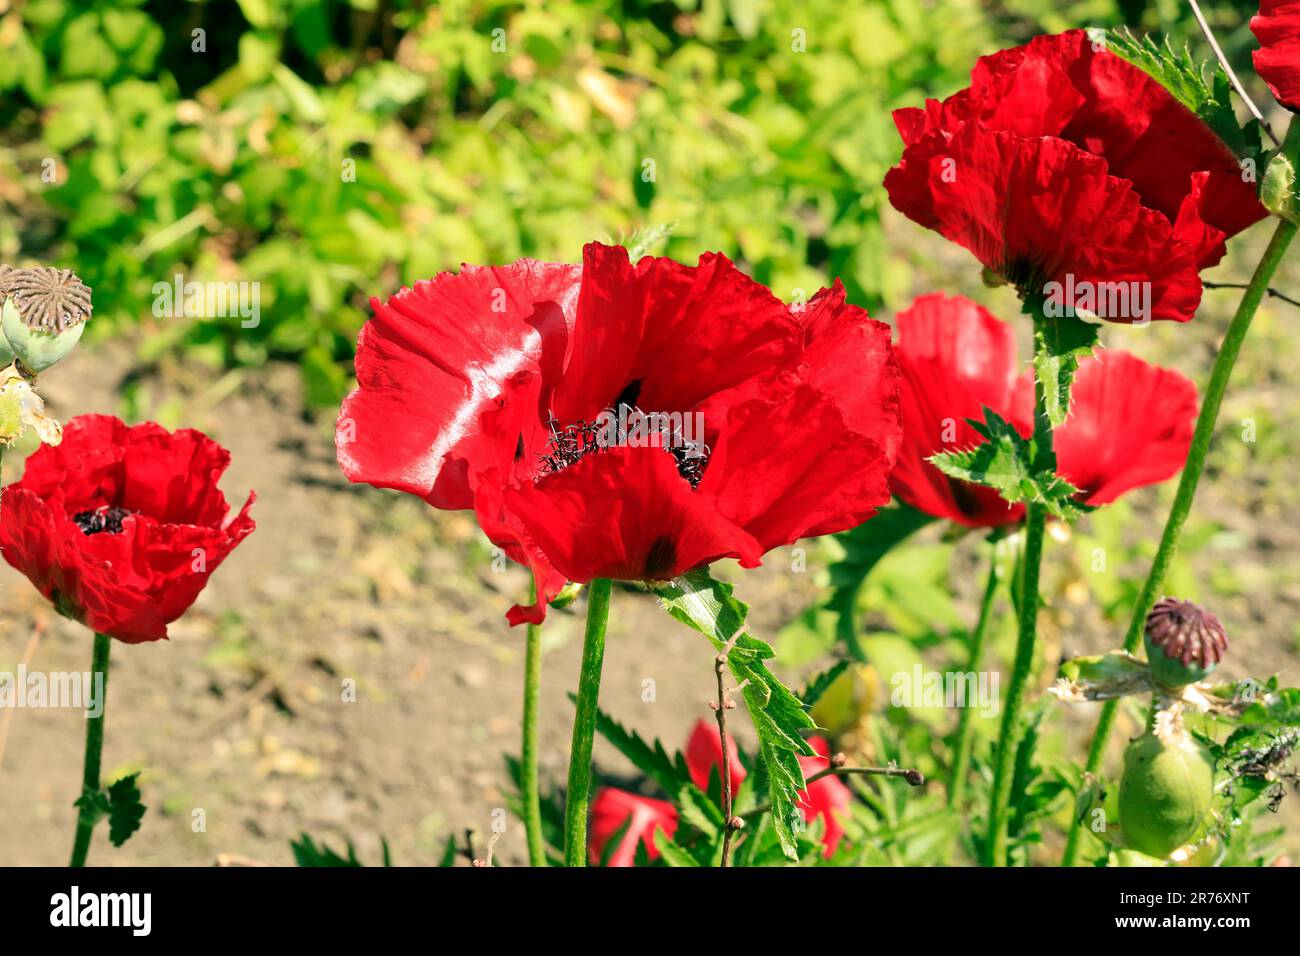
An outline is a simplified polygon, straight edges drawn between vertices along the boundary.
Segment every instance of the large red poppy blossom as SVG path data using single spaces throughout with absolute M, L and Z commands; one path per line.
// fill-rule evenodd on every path
M 11 565 L 24 574 L 59 610 L 95 631 L 131 644 L 167 638 L 167 626 L 195 601 L 213 571 L 255 526 L 249 512 L 256 497 L 252 494 L 234 517 L 217 483 L 230 462 L 229 452 L 203 434 L 190 428 L 170 433 L 153 422 L 130 427 L 112 416 L 84 415 L 70 421 L 59 446 L 44 446 L 28 457 L 23 479 L 4 489 L 0 517 L 0 551 Z
M 991 489 L 951 479 L 927 460 L 936 453 L 970 447 L 982 440 L 966 419 L 981 420 L 986 406 L 1016 426 L 1027 438 L 1033 430 L 1033 372 L 1019 367 L 1012 328 L 969 299 L 933 294 L 921 297 L 897 316 L 898 339 L 895 347 L 903 376 L 904 444 L 890 482 L 897 497 L 922 511 L 972 527 L 992 527 L 1020 521 L 1024 506 L 1009 504 Z M 1107 504 L 1132 488 L 1165 480 L 1181 469 L 1190 445 L 1197 404 L 1195 385 L 1179 373 L 1147 364 L 1126 352 L 1106 350 L 1082 361 L 1073 385 L 1070 415 L 1054 436 L 1059 473 L 1081 490 L 1081 501 L 1093 505 Z
M 1300 0 L 1261 0 L 1258 14 L 1251 19 L 1250 28 L 1262 46 L 1252 54 L 1255 70 L 1264 80 L 1279 103 L 1293 112 L 1300 112 Z
M 973 70 L 971 86 L 940 102 L 894 112 L 905 148 L 901 161 L 884 179 L 892 204 L 908 217 L 969 249 L 986 267 L 1025 293 L 1049 295 L 1056 301 L 1084 308 L 1101 283 L 1140 283 L 1132 291 L 1150 290 L 1145 314 L 1103 302 L 1088 311 L 1114 321 L 1189 320 L 1202 296 L 1199 270 L 1215 263 L 1224 255 L 1224 240 L 1266 215 L 1231 151 L 1196 117 L 1147 74 L 1110 52 L 1096 50 L 1083 31 L 1075 30 L 983 57 Z
M 531 566 L 538 583 L 538 602 L 511 610 L 511 623 L 542 620 L 546 602 L 566 581 L 667 579 L 725 556 L 755 567 L 765 552 L 798 539 L 857 526 L 887 500 L 887 476 L 900 444 L 897 366 L 890 351 L 888 329 L 848 303 L 838 282 L 799 308 L 786 305 L 719 254 L 705 254 L 695 267 L 652 256 L 632 265 L 624 249 L 591 243 L 580 267 L 523 261 L 498 269 L 468 267 L 395 294 L 363 329 L 358 346 L 358 389 L 345 400 L 336 433 L 339 462 L 350 479 L 415 493 L 441 508 L 474 508 L 484 532 L 512 558 Z M 693 450 L 598 439 L 594 421 L 620 411 L 672 416 L 668 436 L 703 442 Z M 699 421 L 703 435 L 686 434 Z
M 609 866 L 634 866 L 638 841 L 644 845 L 648 860 L 654 861 L 660 855 L 652 840 L 655 829 L 661 829 L 670 837 L 676 832 L 678 813 L 671 803 L 606 786 L 598 792 L 592 804 L 589 853 L 593 863 L 604 859 L 608 842 L 626 825 L 622 840 L 608 855 Z M 843 838 L 852 792 L 836 775 L 829 775 L 811 783 L 797 794 L 797 803 L 806 822 L 822 820 L 824 856 L 831 857 Z M 716 725 L 701 718 L 693 727 L 685 756 L 691 780 L 706 792 L 711 781 L 718 779 L 722 748 Z M 810 778 L 829 767 L 829 745 L 824 738 L 814 737 L 807 740 L 818 756 L 798 758 L 805 777 Z M 739 759 L 734 739 L 730 737 L 732 787 L 738 787 L 747 775 Z

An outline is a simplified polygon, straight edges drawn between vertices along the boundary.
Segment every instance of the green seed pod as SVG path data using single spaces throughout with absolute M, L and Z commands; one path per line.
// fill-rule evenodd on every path
M 1210 806 L 1213 792 L 1213 767 L 1208 751 L 1179 726 L 1162 735 L 1149 731 L 1127 746 L 1119 793 L 1119 815 L 1127 847 L 1151 856 L 1164 858 L 1192 838 Z
M 1204 680 L 1215 668 L 1226 652 L 1228 641 L 1224 628 L 1215 615 L 1189 601 L 1161 598 L 1145 620 L 1144 643 L 1152 674 L 1158 684 L 1170 688 L 1177 688 Z
M 26 368 L 33 372 L 40 372 L 54 365 L 69 353 L 79 340 L 92 310 L 90 290 L 69 270 L 38 268 L 22 270 L 8 270 L 0 279 L 3 286 L 4 299 L 0 328 L 9 347 Z

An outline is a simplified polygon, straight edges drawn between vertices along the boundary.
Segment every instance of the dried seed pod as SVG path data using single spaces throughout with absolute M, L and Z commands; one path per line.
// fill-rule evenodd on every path
M 3 315 L 0 324 L 9 346 L 22 364 L 35 373 L 43 371 L 61 360 L 78 342 L 93 308 L 91 292 L 71 270 L 39 267 L 32 269 L 6 269 L 0 276 L 0 291 L 3 295 Z
M 1201 681 L 1213 671 L 1226 652 L 1229 643 L 1224 629 L 1216 616 L 1190 601 L 1162 598 L 1153 608 L 1145 621 L 1144 644 L 1153 675 L 1157 682 L 1167 687 L 1174 688 Z

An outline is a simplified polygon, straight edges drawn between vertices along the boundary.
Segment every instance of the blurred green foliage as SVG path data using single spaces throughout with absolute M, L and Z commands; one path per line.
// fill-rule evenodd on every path
M 181 347 L 215 365 L 256 364 L 275 357 L 300 362 L 310 404 L 333 404 L 347 387 L 352 349 L 369 298 L 466 262 L 503 262 L 525 255 L 573 261 L 585 240 L 620 237 L 648 224 L 677 221 L 666 253 L 690 262 L 703 250 L 722 249 L 786 299 L 809 294 L 838 275 L 854 301 L 873 307 L 900 297 L 908 277 L 882 236 L 880 179 L 900 152 L 889 111 L 960 87 L 978 55 L 1046 30 L 1123 22 L 1158 27 L 1183 5 L 1173 2 L 1017 0 L 992 5 L 973 0 L 624 0 L 619 3 L 379 0 L 9 0 L 0 4 L 0 259 L 35 259 L 75 267 L 96 292 L 95 335 L 128 323 L 146 323 L 142 361 Z M 238 317 L 155 318 L 153 287 L 179 273 L 200 281 L 259 281 L 262 321 L 244 329 Z

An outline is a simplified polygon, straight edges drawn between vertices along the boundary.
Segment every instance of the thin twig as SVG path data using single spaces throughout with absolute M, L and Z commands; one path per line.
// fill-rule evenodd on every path
M 465 854 L 472 866 L 476 861 L 476 856 L 474 848 L 474 831 L 472 827 L 466 827 L 464 833 L 466 845 L 466 849 Z
M 726 723 L 726 710 L 735 708 L 735 703 L 725 686 L 725 673 L 729 654 L 743 633 L 743 628 L 727 642 L 720 653 L 716 655 L 714 667 L 716 677 L 718 698 L 716 702 L 711 702 L 718 724 L 722 755 L 721 768 L 723 811 L 725 823 L 720 866 L 726 868 L 729 864 L 732 838 L 735 832 L 743 826 L 743 819 L 733 816 L 732 780 Z
M 1243 289 L 1247 288 L 1247 283 L 1223 283 L 1204 281 L 1201 283 L 1205 288 L 1212 289 Z M 1300 301 L 1270 287 L 1265 290 L 1267 296 L 1279 299 L 1292 305 L 1300 307 Z
M 912 787 L 920 787 L 925 785 L 925 777 L 919 770 L 894 766 L 882 767 L 861 767 L 845 765 L 846 758 L 843 753 L 836 753 L 829 761 L 829 766 L 806 778 L 804 788 L 827 776 L 877 776 L 900 777 L 906 780 Z M 772 809 L 770 804 L 764 804 L 753 809 L 744 814 L 745 818 L 760 816 Z
M 1198 5 L 1197 0 L 1188 0 L 1189 5 L 1203 33 L 1234 88 L 1251 113 L 1260 124 L 1276 146 L 1280 147 L 1280 142 L 1258 108 L 1254 103 L 1230 65 Z
M 472 858 L 472 866 L 480 868 L 491 868 L 493 865 L 493 858 L 495 847 L 501 835 L 501 831 L 494 831 L 489 839 L 485 858 Z M 472 831 L 467 831 L 467 838 Z

